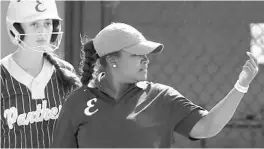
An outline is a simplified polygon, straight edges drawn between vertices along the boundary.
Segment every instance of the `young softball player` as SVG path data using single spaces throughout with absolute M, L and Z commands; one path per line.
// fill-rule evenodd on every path
M 81 79 L 83 86 L 71 93 L 63 106 L 60 114 L 55 132 L 54 141 L 52 147 L 58 147 L 62 148 L 66 147 L 95 148 L 124 148 L 170 148 L 174 131 L 193 140 L 201 139 L 215 136 L 226 125 L 233 115 L 245 92 L 246 93 L 250 83 L 256 75 L 258 71 L 258 65 L 256 59 L 248 52 L 250 58 L 245 64 L 237 82 L 225 98 L 209 111 L 193 103 L 172 87 L 165 85 L 146 81 L 147 77 L 147 71 L 149 62 L 147 54 L 160 52 L 163 48 L 162 44 L 146 40 L 144 36 L 136 29 L 129 25 L 122 23 L 112 23 L 99 32 L 94 39 L 86 43 L 82 49 L 84 53 L 82 61 L 82 69 L 83 71 Z
M 58 48 L 62 35 L 61 28 L 61 19 L 58 15 L 55 0 L 47 0 L 43 1 L 37 0 L 12 0 L 9 5 L 6 18 L 7 30 L 11 40 L 17 47 L 16 51 L 5 57 L 1 61 L 1 148 L 45 148 L 50 147 L 53 137 L 56 121 L 66 97 L 69 93 L 80 84 L 80 81 L 74 73 L 74 69 L 69 63 L 54 56 L 52 52 Z

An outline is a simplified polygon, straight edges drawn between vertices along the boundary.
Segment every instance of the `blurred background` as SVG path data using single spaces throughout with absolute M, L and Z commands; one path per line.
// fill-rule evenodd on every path
M 150 57 L 151 62 L 149 66 L 149 80 L 169 85 L 175 88 L 193 102 L 204 107 L 209 110 L 224 97 L 233 87 L 245 62 L 248 58 L 245 51 L 252 51 L 254 55 L 258 57 L 260 63 L 264 62 L 264 24 L 264 2 L 258 1 L 254 2 L 238 1 L 229 2 L 213 1 L 116 1 L 57 1 L 59 15 L 64 19 L 63 24 L 64 35 L 60 48 L 56 53 L 62 58 L 73 64 L 76 70 L 78 70 L 80 59 L 80 34 L 85 34 L 92 38 L 105 26 L 113 22 L 123 22 L 132 25 L 144 34 L 148 39 L 163 43 L 166 46 L 162 54 L 156 55 Z M 226 126 L 218 135 L 212 138 L 199 141 L 193 142 L 179 135 L 175 134 L 175 140 L 172 147 L 187 147 L 192 148 L 196 147 L 201 148 L 209 147 L 216 148 L 221 147 L 225 148 L 229 147 L 240 148 L 255 148 L 264 147 L 264 66 L 261 64 L 260 69 L 258 74 L 252 83 L 248 92 L 244 97 L 231 121 Z M 1 58 L 14 51 L 15 47 L 10 42 L 6 32 L 5 21 L 6 11 L 9 1 L 1 1 Z

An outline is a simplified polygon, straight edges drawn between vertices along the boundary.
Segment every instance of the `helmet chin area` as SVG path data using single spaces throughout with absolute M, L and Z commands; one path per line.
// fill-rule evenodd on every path
M 63 33 L 64 32 L 54 32 L 50 33 L 46 33 L 32 34 L 19 34 L 16 38 L 17 39 L 16 42 L 17 42 L 16 44 L 21 48 L 25 50 L 32 50 L 38 52 L 43 52 L 41 53 L 48 52 L 53 52 L 58 49 L 61 42 L 62 37 Z M 50 37 L 51 33 L 53 35 L 57 35 L 56 40 L 53 42 L 50 41 L 49 43 L 41 45 L 35 46 L 30 46 L 20 39 L 20 37 L 21 35 L 28 36 L 33 36 L 31 35 L 37 36 L 35 35 L 40 36 L 45 36 L 49 35 Z

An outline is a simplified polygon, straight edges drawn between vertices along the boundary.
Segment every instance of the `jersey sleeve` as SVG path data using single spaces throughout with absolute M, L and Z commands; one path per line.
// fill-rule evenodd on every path
M 53 141 L 51 147 L 52 148 L 77 148 L 78 146 L 76 140 L 77 140 L 75 135 L 76 133 L 76 127 L 74 123 L 75 121 L 73 115 L 74 111 L 71 110 L 74 109 L 73 105 L 73 101 L 75 97 L 70 95 L 67 99 L 63 105 L 56 123 L 56 127 L 53 136 L 54 134 Z
M 165 95 L 165 99 L 169 99 L 170 105 L 169 103 L 170 114 L 169 119 L 171 126 L 174 130 L 175 132 L 188 138 L 192 140 L 196 140 L 195 138 L 191 138 L 189 135 L 190 132 L 196 123 L 207 114 L 207 110 L 195 104 L 191 101 L 186 98 L 180 93 L 178 91 L 171 87 L 167 87 Z

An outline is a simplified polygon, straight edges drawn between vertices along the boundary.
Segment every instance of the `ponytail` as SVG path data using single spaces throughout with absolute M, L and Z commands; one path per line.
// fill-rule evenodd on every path
M 100 67 L 96 64 L 99 58 L 98 53 L 97 55 L 95 48 L 94 50 L 93 40 L 90 40 L 84 44 L 81 49 L 82 54 L 81 59 L 79 71 L 81 72 L 81 83 L 84 85 L 88 85 L 90 82 L 91 81 L 95 79 L 97 75 L 97 73 L 99 73 L 97 69 L 99 69 L 96 67 Z
M 73 88 L 79 87 L 81 83 L 80 82 L 79 78 L 78 77 L 73 71 L 74 70 L 71 65 L 70 65 L 68 69 L 67 68 L 63 68 L 58 64 L 58 60 L 56 60 L 56 58 L 52 55 L 50 53 L 46 53 L 46 51 L 43 55 L 45 59 L 46 58 L 53 66 L 54 64 L 54 66 L 58 73 L 58 78 L 60 82 L 61 82 L 68 87 L 75 87 Z

